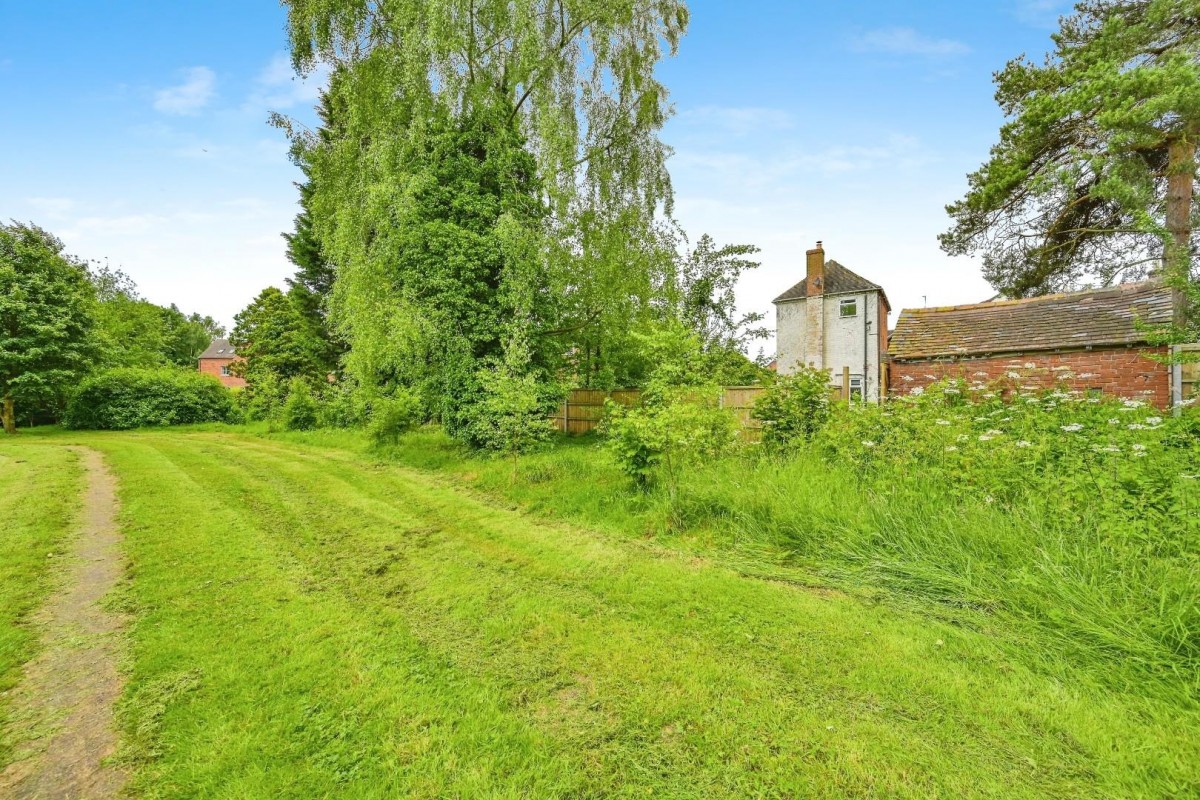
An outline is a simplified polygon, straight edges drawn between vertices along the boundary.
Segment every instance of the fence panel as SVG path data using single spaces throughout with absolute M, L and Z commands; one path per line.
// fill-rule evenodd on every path
M 1186 400 L 1200 391 L 1200 361 L 1188 361 L 1181 364 L 1181 383 L 1182 392 L 1181 397 Z M 1180 345 L 1179 350 L 1193 357 L 1200 356 L 1200 344 Z

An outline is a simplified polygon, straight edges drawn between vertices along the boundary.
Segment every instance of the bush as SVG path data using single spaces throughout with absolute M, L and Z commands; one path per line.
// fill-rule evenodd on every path
M 670 496 L 674 498 L 680 475 L 685 467 L 718 457 L 733 449 L 737 439 L 737 423 L 731 413 L 719 407 L 716 398 L 719 391 L 690 388 L 656 390 L 640 407 L 625 408 L 609 400 L 603 427 L 609 448 L 623 471 L 641 487 L 652 486 L 660 476 L 664 478 Z
M 158 369 L 119 368 L 105 371 L 86 378 L 69 400 L 63 422 L 68 428 L 124 430 L 132 428 L 210 422 L 226 422 L 236 420 L 237 414 L 231 393 L 214 377 L 193 372 L 166 368 Z
M 396 443 L 402 434 L 413 429 L 423 421 L 424 415 L 423 407 L 417 396 L 408 390 L 399 389 L 390 397 L 379 397 L 372 400 L 367 427 L 368 434 L 376 444 Z
M 801 441 L 808 440 L 825 425 L 830 415 L 830 384 L 827 372 L 803 367 L 797 374 L 779 377 L 756 401 L 752 415 L 762 422 L 762 439 L 764 446 L 776 450 L 786 449 Z
M 482 390 L 479 400 L 467 408 L 470 417 L 469 438 L 473 445 L 490 451 L 513 455 L 532 450 L 552 436 L 555 429 L 550 417 L 561 401 L 562 394 L 557 386 L 544 383 L 533 373 L 518 374 L 501 366 L 494 369 L 481 370 L 478 377 Z
M 269 371 L 262 371 L 255 374 L 252 382 L 237 395 L 237 401 L 246 421 L 256 422 L 274 419 L 278 413 L 286 397 L 286 386 L 283 381 L 276 373 Z
M 287 397 L 282 407 L 282 422 L 286 430 L 310 430 L 317 427 L 319 408 L 310 386 L 307 381 L 297 376 L 291 380 Z

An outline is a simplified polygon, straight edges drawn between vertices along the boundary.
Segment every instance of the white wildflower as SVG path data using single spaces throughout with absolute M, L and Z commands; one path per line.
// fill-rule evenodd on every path
M 931 374 L 927 374 L 926 373 L 925 378 L 932 381 L 937 381 L 938 379 L 939 378 L 935 375 Z
M 950 421 L 942 419 L 938 419 L 934 422 L 940 426 L 948 426 L 952 424 Z
M 1160 417 L 1155 416 L 1146 418 L 1145 423 L 1149 425 L 1160 425 L 1164 420 Z
M 1072 423 L 1064 426 L 1060 426 L 1063 431 L 1070 433 L 1078 432 L 1084 429 L 1084 425 L 1077 423 Z
M 1145 453 L 1147 449 L 1146 445 L 1142 444 L 1135 444 L 1131 446 L 1132 450 L 1137 453 Z
M 915 387 L 910 390 L 910 395 L 915 396 L 921 396 L 924 392 L 924 387 Z
M 1000 436 L 1005 435 L 1003 431 L 995 429 L 991 429 L 985 432 L 987 435 L 995 437 L 996 436 Z
M 980 371 L 973 374 L 973 377 L 983 378 L 987 378 L 988 377 L 988 373 L 981 371 Z
M 1120 418 L 1111 418 L 1106 422 L 1110 425 L 1117 425 L 1121 424 Z
M 1137 423 L 1133 423 L 1135 424 L 1130 424 L 1125 427 L 1129 430 L 1143 430 L 1147 429 L 1147 426 Z
M 965 442 L 969 440 L 969 435 L 965 434 L 961 434 L 956 437 L 956 441 L 960 442 Z
M 949 445 L 944 448 L 945 452 L 954 452 L 958 451 L 958 447 L 954 445 Z
M 945 389 L 944 388 L 943 393 L 947 395 L 956 395 L 961 394 L 960 390 L 955 388 L 949 387 Z
M 1019 448 L 1030 448 L 1033 446 L 1032 443 L 1026 440 L 1018 440 L 1015 446 Z
M 1013 372 L 1006 373 L 1006 377 L 1015 380 L 1021 377 L 1019 373 Z
M 915 379 L 910 375 L 901 375 L 900 378 L 906 382 L 911 382 Z
M 984 442 L 989 441 L 996 437 L 992 435 L 984 433 L 978 437 L 979 441 Z
M 876 446 L 876 442 L 868 440 L 864 440 L 860 443 L 865 447 L 869 448 L 873 448 Z

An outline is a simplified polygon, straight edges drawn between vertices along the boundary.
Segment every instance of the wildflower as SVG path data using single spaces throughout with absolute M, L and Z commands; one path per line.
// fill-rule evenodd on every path
M 1116 418 L 1111 418 L 1107 421 L 1109 425 L 1118 425 L 1121 423 L 1120 419 Z
M 1097 447 L 1093 448 L 1098 452 L 1102 452 L 1117 453 L 1121 452 L 1121 448 L 1119 446 L 1111 445 L 1101 447 Z
M 1126 408 L 1140 408 L 1146 404 L 1142 401 L 1131 399 L 1124 399 L 1122 402 Z
M 990 495 L 985 495 L 984 499 L 986 503 L 991 504 L 993 504 L 995 501 L 994 497 Z
M 956 395 L 961 394 L 960 390 L 953 388 L 947 388 L 943 390 L 944 394 L 951 395 Z
M 1180 477 L 1186 480 L 1200 480 L 1200 475 L 1192 474 L 1181 474 Z
M 987 378 L 988 377 L 988 373 L 980 371 L 973 374 L 973 377 L 983 378 Z
M 926 373 L 925 378 L 932 381 L 937 381 L 938 379 L 936 375 L 931 374 L 927 374 Z
M 900 378 L 906 382 L 911 382 L 915 379 L 912 376 L 908 375 L 901 375 Z
M 1032 443 L 1026 440 L 1020 440 L 1016 442 L 1015 446 L 1019 448 L 1030 448 L 1033 446 Z
M 1010 416 L 1009 417 L 1005 417 L 1001 419 L 1001 422 L 1010 422 L 1014 419 Z
M 1062 431 L 1072 433 L 1080 431 L 1085 427 L 1079 423 L 1073 423 L 1068 425 L 1060 426 Z
M 940 426 L 948 426 L 952 424 L 950 421 L 942 419 L 936 419 L 936 424 Z
M 950 446 L 946 446 L 944 449 L 945 452 L 955 452 L 959 449 L 957 446 L 951 445 Z
M 1128 430 L 1143 430 L 1147 429 L 1147 426 L 1138 423 L 1134 423 L 1126 426 Z
M 922 395 L 924 391 L 924 387 L 915 387 L 910 390 L 910 396 L 918 396 Z
M 1145 453 L 1147 449 L 1146 445 L 1140 444 L 1134 444 L 1131 448 L 1134 452 L 1139 453 Z
M 984 398 L 991 399 L 996 397 L 996 393 L 994 392 L 987 392 L 982 395 Z
M 1004 432 L 1000 430 L 995 429 L 991 429 L 987 431 L 986 430 L 986 434 L 990 436 L 1002 436 Z
M 873 448 L 876 446 L 876 442 L 868 440 L 865 440 L 860 443 L 865 447 L 869 448 Z
M 1145 420 L 1146 424 L 1155 426 L 1160 425 L 1164 420 L 1160 417 L 1154 416 L 1148 418 Z
M 996 437 L 993 435 L 985 433 L 978 437 L 979 441 L 984 442 L 989 441 Z
M 966 434 L 960 434 L 956 439 L 959 443 L 968 441 L 970 437 Z
M 1006 373 L 1006 377 L 1015 380 L 1021 377 L 1019 373 L 1013 372 Z

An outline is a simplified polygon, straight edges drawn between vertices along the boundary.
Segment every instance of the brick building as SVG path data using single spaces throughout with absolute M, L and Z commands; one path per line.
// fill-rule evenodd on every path
M 774 300 L 777 318 L 777 357 L 774 363 L 779 374 L 790 375 L 807 365 L 828 372 L 832 385 L 842 388 L 843 381 L 848 375 L 850 395 L 878 403 L 885 393 L 883 368 L 887 346 L 887 320 L 889 305 L 882 287 L 862 277 L 834 260 L 826 260 L 822 243 L 817 241 L 817 247 L 806 252 L 806 276 Z
M 198 366 L 199 372 L 217 377 L 225 386 L 233 388 L 246 386 L 246 380 L 231 373 L 231 365 L 236 361 L 242 360 L 236 354 L 231 344 L 225 339 L 213 339 L 210 345 L 199 357 Z
M 902 310 L 891 337 L 889 351 L 889 387 L 892 394 L 903 394 L 950 376 L 988 382 L 1019 373 L 1023 385 L 1047 386 L 1066 384 L 1069 388 L 1145 400 L 1163 408 L 1179 400 L 1182 382 L 1180 368 L 1150 358 L 1167 355 L 1167 348 L 1149 345 L 1144 327 L 1171 323 L 1180 306 L 1174 290 L 1153 281 L 1087 291 L 949 307 Z

